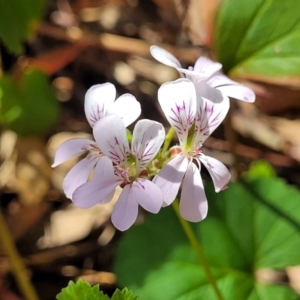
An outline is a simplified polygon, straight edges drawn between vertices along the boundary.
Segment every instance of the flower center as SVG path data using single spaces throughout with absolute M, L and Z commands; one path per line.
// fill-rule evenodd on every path
M 135 167 L 137 167 L 137 164 L 134 162 L 130 164 L 129 160 L 128 159 L 127 166 L 128 167 L 119 166 L 115 166 L 115 174 L 123 180 L 123 184 L 120 186 L 123 187 L 129 184 L 130 184 L 138 178 L 148 178 L 148 173 L 146 169 L 145 169 L 141 171 Z
M 179 154 L 181 154 L 189 158 L 196 158 L 203 153 L 202 146 L 201 144 L 200 146 L 186 147 L 184 148 L 180 146 L 175 146 L 170 149 L 170 154 L 171 158 Z

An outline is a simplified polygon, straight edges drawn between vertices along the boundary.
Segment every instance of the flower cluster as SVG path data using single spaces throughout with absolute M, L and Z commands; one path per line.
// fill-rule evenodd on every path
M 153 180 L 161 189 L 164 195 L 164 205 L 168 205 L 175 199 L 182 181 L 182 189 L 180 201 L 180 212 L 183 218 L 196 222 L 205 218 L 207 213 L 207 203 L 200 174 L 201 162 L 205 165 L 213 180 L 216 192 L 218 192 L 225 188 L 230 179 L 230 175 L 226 167 L 219 161 L 211 157 L 204 155 L 202 151 L 202 145 L 207 138 L 224 119 L 229 109 L 229 99 L 220 92 L 206 84 L 201 82 L 195 85 L 189 79 L 179 79 L 178 81 L 163 84 L 158 92 L 158 100 L 170 124 L 176 131 L 180 144 L 170 149 L 172 158 L 158 173 Z
M 151 46 L 150 51 L 153 57 L 160 62 L 168 66 L 175 68 L 179 72 L 180 76 L 190 79 L 196 85 L 201 81 L 205 82 L 212 87 L 221 91 L 224 95 L 240 100 L 248 102 L 255 102 L 255 95 L 253 91 L 247 87 L 240 84 L 230 79 L 219 71 L 223 66 L 219 63 L 213 62 L 209 59 L 205 57 L 200 57 L 196 62 L 194 66 L 187 69 L 183 69 L 181 65 L 177 59 L 170 53 L 163 49 L 157 46 Z
M 225 166 L 217 160 L 204 154 L 202 148 L 205 141 L 224 119 L 229 109 L 229 96 L 249 102 L 256 100 L 253 91 L 231 80 L 219 72 L 223 65 L 211 61 L 207 58 L 200 57 L 193 68 L 183 69 L 177 59 L 167 51 L 156 46 L 151 46 L 151 53 L 156 60 L 177 69 L 182 78 L 162 85 L 158 92 L 159 103 L 168 121 L 178 136 L 179 144 L 168 149 L 166 153 L 162 153 L 161 147 L 165 140 L 165 130 L 162 124 L 155 121 L 143 119 L 137 122 L 129 142 L 126 128 L 140 116 L 141 110 L 139 102 L 130 94 L 124 94 L 116 100 L 116 88 L 110 83 L 95 85 L 88 90 L 85 97 L 85 113 L 88 121 L 93 130 L 94 140 L 80 138 L 68 140 L 56 150 L 53 168 L 75 155 L 86 152 L 86 156 L 71 169 L 64 179 L 63 188 L 67 197 L 71 199 L 76 206 L 86 208 L 110 202 L 118 185 L 123 188 L 119 198 L 113 209 L 112 220 L 114 226 L 120 230 L 127 230 L 137 219 L 139 206 L 152 213 L 158 213 L 161 208 L 171 204 L 177 196 L 181 186 L 180 207 L 181 216 L 187 220 L 194 222 L 202 221 L 207 215 L 208 207 L 200 172 L 202 163 L 211 175 L 216 193 L 225 189 L 230 179 L 230 174 Z M 164 167 L 158 169 L 157 165 Z

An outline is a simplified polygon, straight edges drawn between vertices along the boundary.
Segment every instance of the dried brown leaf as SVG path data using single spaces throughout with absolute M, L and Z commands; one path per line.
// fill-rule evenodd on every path
M 205 46 L 212 49 L 213 43 L 213 34 L 215 14 L 219 5 L 222 0 L 190 0 L 188 1 L 184 0 L 180 0 L 182 6 L 186 5 L 186 10 L 182 9 L 183 28 L 186 30 L 192 43 L 192 44 Z
M 42 71 L 48 75 L 52 75 L 60 70 L 75 59 L 89 46 L 85 43 L 78 42 L 70 45 L 55 48 L 45 53 L 40 53 L 37 57 L 33 58 L 23 58 L 18 61 L 22 64 L 20 66 L 23 68 L 31 68 L 38 69 Z M 20 71 L 18 70 L 15 72 L 17 73 Z
M 256 95 L 256 100 L 255 104 L 263 113 L 268 114 L 280 113 L 288 109 L 295 108 L 300 108 L 300 89 L 291 88 L 291 87 L 272 84 L 260 82 L 256 82 L 246 81 L 245 84 L 252 88 Z
M 52 171 L 47 157 L 45 154 L 45 143 L 41 140 L 37 138 L 19 138 L 16 146 L 18 157 L 16 167 L 15 189 L 19 196 L 20 201 L 24 204 L 29 205 L 35 204 L 40 202 L 44 199 L 50 188 L 50 179 Z

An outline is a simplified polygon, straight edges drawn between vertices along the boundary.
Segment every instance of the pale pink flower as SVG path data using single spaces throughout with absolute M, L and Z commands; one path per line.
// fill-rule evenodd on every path
M 161 123 L 149 120 L 139 120 L 135 126 L 130 149 L 125 127 L 121 119 L 116 115 L 111 115 L 102 119 L 96 123 L 93 129 L 95 140 L 106 157 L 106 160 L 100 160 L 95 169 L 94 175 L 92 179 L 78 187 L 73 193 L 72 200 L 76 206 L 83 208 L 88 208 L 99 203 L 103 204 L 109 201 L 117 186 L 121 185 L 123 189 L 119 198 L 113 209 L 112 217 L 112 221 L 115 227 L 122 231 L 128 229 L 135 221 L 137 217 L 139 204 L 150 213 L 157 213 L 161 208 L 163 201 L 163 196 L 161 190 L 152 182 L 148 178 L 146 167 L 157 154 L 165 138 L 165 131 Z
M 172 82 L 168 82 L 162 85 L 158 92 L 158 100 L 171 126 L 175 129 L 179 139 L 180 145 L 169 150 L 173 157 L 158 173 L 153 180 L 162 191 L 164 196 L 164 206 L 170 205 L 177 195 L 182 182 L 182 188 L 180 202 L 180 212 L 182 217 L 190 221 L 196 222 L 200 221 L 206 217 L 208 208 L 206 196 L 204 190 L 203 183 L 200 174 L 201 166 L 200 162 L 206 167 L 212 178 L 216 193 L 220 191 L 226 186 L 230 179 L 230 174 L 226 167 L 219 161 L 211 157 L 204 155 L 202 151 L 202 146 L 204 142 L 213 131 L 218 127 L 225 117 L 229 108 L 229 100 L 227 96 L 203 82 L 198 83 L 196 87 L 191 80 L 182 78 Z
M 141 112 L 141 108 L 140 104 L 133 95 L 127 93 L 122 95 L 116 99 L 116 90 L 114 85 L 110 83 L 105 83 L 92 86 L 86 93 L 85 98 L 85 102 L 84 106 L 86 117 L 92 128 L 99 119 L 111 114 L 115 114 L 119 115 L 122 119 L 125 126 L 126 127 L 131 124 L 140 116 Z
M 196 84 L 203 81 L 210 85 L 212 87 L 219 90 L 227 96 L 248 102 L 255 102 L 255 94 L 251 89 L 232 80 L 220 72 L 222 65 L 221 63 L 211 61 L 211 60 L 205 57 L 199 57 L 194 66 L 187 69 L 182 68 L 180 62 L 170 53 L 164 49 L 157 46 L 151 46 L 150 51 L 153 57 L 160 62 L 168 66 L 175 68 L 179 73 L 181 77 L 188 78 Z
M 87 119 L 92 128 L 102 118 L 111 114 L 118 114 L 122 119 L 125 126 L 128 126 L 138 118 L 141 112 L 141 108 L 140 104 L 132 94 L 125 94 L 121 96 L 115 101 L 116 94 L 116 90 L 113 84 L 109 83 L 105 83 L 92 86 L 87 92 L 85 96 L 85 113 Z M 92 171 L 96 165 L 104 156 L 98 145 L 94 141 L 83 138 L 75 138 L 62 143 L 56 151 L 52 167 L 55 167 L 75 155 L 87 152 L 87 156 L 79 162 L 69 171 L 64 180 L 63 185 L 63 189 L 67 197 L 71 199 L 73 193 L 76 188 L 87 181 Z

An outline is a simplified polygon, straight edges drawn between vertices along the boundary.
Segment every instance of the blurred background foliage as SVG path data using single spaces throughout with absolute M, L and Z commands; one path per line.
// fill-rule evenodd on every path
M 12 52 L 16 54 L 22 54 L 24 51 L 24 43 L 28 40 L 33 38 L 36 29 L 38 25 L 44 14 L 47 3 L 47 0 L 36 0 L 30 1 L 26 0 L 18 1 L 17 0 L 7 1 L 1 0 L 0 5 L 1 14 L 0 27 L 0 36 L 3 42 L 8 49 Z
M 300 290 L 300 218 L 299 170 L 300 152 L 300 20 L 298 0 L 255 0 L 246 2 L 237 0 L 147 0 L 0 0 L 0 173 L 1 207 L 11 239 L 16 246 L 39 298 L 45 300 L 53 298 L 70 279 L 82 278 L 91 283 L 100 283 L 102 288 L 111 296 L 117 286 L 128 286 L 143 299 L 214 299 L 214 295 L 171 209 L 165 208 L 156 216 L 147 216 L 141 210 L 138 225 L 122 235 L 113 228 L 110 222 L 112 203 L 87 210 L 76 209 L 64 195 L 61 188 L 63 178 L 78 158 L 72 159 L 54 170 L 50 168 L 55 150 L 63 141 L 72 137 L 88 137 L 91 132 L 83 112 L 84 94 L 91 85 L 109 81 L 115 84 L 119 94 L 127 92 L 134 94 L 141 103 L 144 117 L 159 121 L 168 126 L 160 111 L 156 98 L 158 87 L 164 82 L 178 77 L 175 71 L 154 61 L 149 54 L 149 45 L 160 45 L 175 55 L 185 67 L 193 64 L 199 56 L 204 55 L 221 62 L 225 73 L 253 89 L 257 97 L 255 105 L 231 100 L 231 111 L 225 123 L 206 142 L 204 151 L 225 163 L 233 174 L 233 181 L 225 191 L 215 195 L 206 172 L 202 170 L 209 202 L 209 214 L 206 220 L 194 226 L 225 299 L 298 299 Z M 16 279 L 18 274 L 2 241 L 0 248 L 0 299 L 27 299 Z

